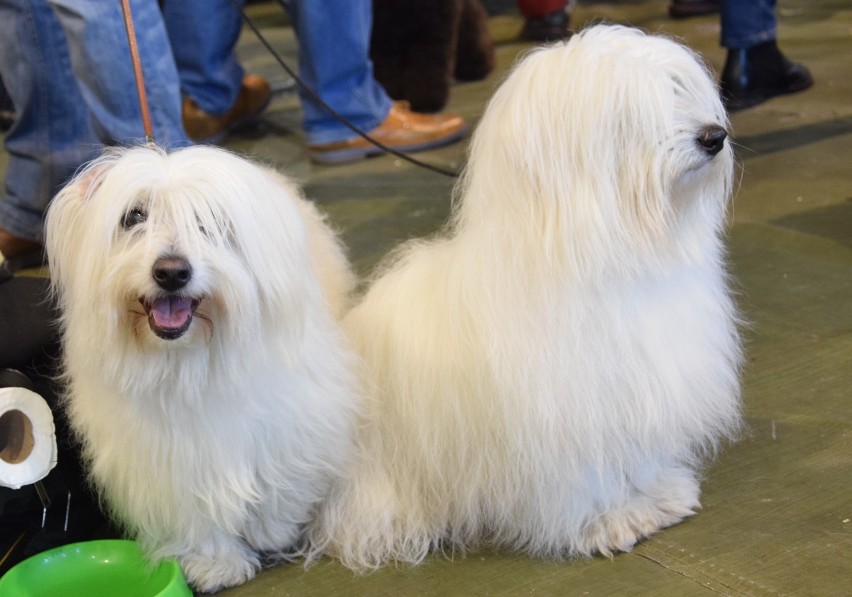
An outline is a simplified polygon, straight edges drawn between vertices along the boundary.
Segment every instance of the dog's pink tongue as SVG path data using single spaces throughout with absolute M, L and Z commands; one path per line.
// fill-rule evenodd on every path
M 158 327 L 167 329 L 172 328 L 178 328 L 184 325 L 192 315 L 191 303 L 190 299 L 179 297 L 165 297 L 153 301 L 150 311 L 150 315 L 155 323 Z

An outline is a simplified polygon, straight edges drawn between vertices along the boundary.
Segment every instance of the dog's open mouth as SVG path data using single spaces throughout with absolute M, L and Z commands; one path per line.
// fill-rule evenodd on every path
M 159 337 L 166 340 L 173 340 L 182 336 L 190 327 L 195 311 L 201 300 L 177 295 L 168 295 L 160 297 L 139 299 L 147 315 L 150 329 Z

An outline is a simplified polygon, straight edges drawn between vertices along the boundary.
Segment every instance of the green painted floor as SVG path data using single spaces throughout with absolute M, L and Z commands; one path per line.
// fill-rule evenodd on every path
M 843 0 L 781 0 L 779 38 L 786 55 L 809 66 L 817 83 L 813 89 L 732 116 L 741 176 L 732 211 L 729 238 L 731 268 L 736 278 L 740 305 L 750 324 L 746 330 L 748 362 L 743 383 L 748 429 L 743 441 L 727 449 L 707 472 L 703 488 L 703 510 L 699 515 L 648 540 L 628 554 L 571 562 L 534 561 L 504 553 L 469 553 L 451 560 L 438 554 L 419 567 L 390 567 L 360 578 L 327 560 L 306 571 L 297 563 L 267 569 L 249 584 L 221 593 L 225 597 L 277 595 L 706 595 L 852 595 L 852 59 L 852 6 Z M 300 109 L 292 92 L 277 95 L 259 126 L 227 141 L 227 148 L 268 161 L 300 181 L 341 230 L 359 274 L 365 274 L 386 251 L 404 239 L 436 232 L 448 214 L 452 181 L 386 156 L 336 168 L 309 164 L 299 126 Z M 716 16 L 674 22 L 666 16 L 666 1 L 581 2 L 573 17 L 573 26 L 600 18 L 673 34 L 703 53 L 718 72 L 724 59 Z M 491 27 L 498 44 L 498 69 L 487 81 L 455 86 L 450 107 L 476 123 L 489 96 L 517 55 L 529 47 L 514 40 L 522 21 L 509 12 L 492 17 Z M 276 2 L 253 4 L 249 11 L 283 55 L 295 64 L 296 43 Z M 246 66 L 284 87 L 288 78 L 247 30 L 239 46 Z M 464 143 L 420 155 L 436 164 L 456 168 L 464 161 Z

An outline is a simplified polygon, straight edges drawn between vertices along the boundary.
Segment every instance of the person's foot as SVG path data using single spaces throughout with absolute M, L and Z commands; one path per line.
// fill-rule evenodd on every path
M 572 33 L 569 29 L 570 19 L 569 15 L 563 8 L 539 18 L 526 18 L 520 35 L 523 40 L 535 42 L 548 42 L 562 40 L 568 38 Z
M 732 112 L 754 106 L 776 96 L 801 91 L 812 86 L 813 80 L 809 70 L 803 65 L 790 62 L 780 51 L 774 39 L 749 49 L 729 49 L 720 84 L 722 98 L 728 110 Z
M 449 144 L 461 139 L 468 127 L 461 116 L 453 114 L 424 114 L 411 111 L 407 102 L 399 101 L 393 104 L 388 115 L 382 124 L 368 132 L 368 135 L 385 146 L 399 151 L 412 152 L 435 148 Z M 313 161 L 325 164 L 338 164 L 380 154 L 385 152 L 359 135 L 345 140 L 323 144 L 309 145 L 308 152 Z
M 15 115 L 13 111 L 0 108 L 0 130 L 5 131 L 11 127 L 14 122 Z
M 185 130 L 190 139 L 197 142 L 210 144 L 222 142 L 230 132 L 252 121 L 267 107 L 271 98 L 271 91 L 269 83 L 262 76 L 250 74 L 244 77 L 236 102 L 228 112 L 219 116 L 210 114 L 201 109 L 191 97 L 184 97 L 182 117 Z
M 9 129 L 13 123 L 15 118 L 15 114 L 14 107 L 4 85 L 2 80 L 0 80 L 0 130 L 4 131 Z
M 721 0 L 672 0 L 669 5 L 669 15 L 673 18 L 677 19 L 718 13 L 721 8 Z
M 0 266 L 8 271 L 13 273 L 21 269 L 40 266 L 43 262 L 43 249 L 40 243 L 13 235 L 6 230 L 0 229 Z

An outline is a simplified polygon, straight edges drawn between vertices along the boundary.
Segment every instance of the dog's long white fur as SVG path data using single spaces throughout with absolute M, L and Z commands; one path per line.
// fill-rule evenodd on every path
M 698 506 L 701 466 L 740 426 L 739 373 L 742 358 L 735 309 L 725 271 L 722 237 L 732 181 L 733 159 L 729 143 L 714 157 L 697 141 L 708 126 L 729 126 L 710 73 L 694 54 L 674 41 L 622 27 L 601 25 L 525 56 L 494 95 L 475 134 L 450 227 L 440 238 L 406 244 L 386 263 L 360 303 L 345 318 L 344 325 L 364 363 L 363 379 L 368 393 L 357 463 L 311 525 L 312 559 L 326 552 L 359 571 L 393 560 L 418 563 L 434 548 L 467 549 L 485 541 L 538 556 L 563 557 L 629 550 L 635 542 L 694 513 Z
M 168 153 L 154 147 L 110 151 L 83 171 L 51 202 L 45 230 L 51 273 L 61 308 L 69 419 L 83 441 L 91 473 L 112 511 L 155 557 L 177 556 L 193 586 L 204 592 L 249 580 L 258 568 L 260 552 L 283 553 L 296 548 L 303 527 L 351 455 L 356 405 L 351 353 L 337 321 L 355 281 L 341 246 L 314 206 L 283 176 L 222 150 L 198 146 Z M 177 340 L 163 340 L 151 332 L 138 298 L 159 291 L 151 277 L 154 261 L 165 255 L 181 255 L 192 266 L 192 280 L 183 292 L 204 298 L 188 331 Z M 135 228 L 122 225 L 131 210 L 142 209 L 147 219 Z

